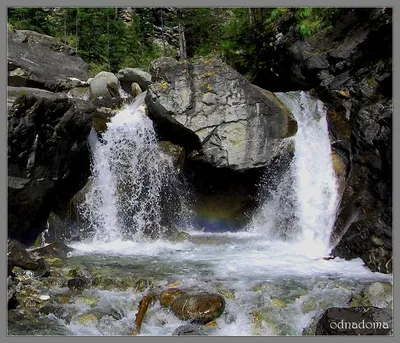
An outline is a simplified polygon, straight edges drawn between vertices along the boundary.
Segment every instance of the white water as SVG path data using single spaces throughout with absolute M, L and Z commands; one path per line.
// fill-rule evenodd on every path
M 289 171 L 278 185 L 271 198 L 267 199 L 254 220 L 252 230 L 233 233 L 206 233 L 191 231 L 192 242 L 172 243 L 160 239 L 150 242 L 143 241 L 135 234 L 127 240 L 123 233 L 134 227 L 138 233 L 152 222 L 159 220 L 160 200 L 157 195 L 166 174 L 170 172 L 167 164 L 160 162 L 163 158 L 157 147 L 154 133 L 150 120 L 143 114 L 140 98 L 133 106 L 123 109 L 112 121 L 103 139 L 108 143 L 102 146 L 92 134 L 94 187 L 87 200 L 89 217 L 96 232 L 95 240 L 73 244 L 73 258 L 86 259 L 88 265 L 100 261 L 114 269 L 119 265 L 126 271 L 133 270 L 143 278 L 156 277 L 163 288 L 170 280 L 179 280 L 183 289 L 214 292 L 223 289 L 234 294 L 234 298 L 226 297 L 226 311 L 217 321 L 218 327 L 208 334 L 213 335 L 299 335 L 315 315 L 332 306 L 346 306 L 353 293 L 372 281 L 391 281 L 391 275 L 370 272 L 359 258 L 348 262 L 339 258 L 327 260 L 319 258 L 329 252 L 328 238 L 333 225 L 337 203 L 335 181 L 330 158 L 330 148 L 325 116 L 322 103 L 309 100 L 305 93 L 277 94 L 293 112 L 298 122 L 298 132 L 295 138 L 295 155 Z M 99 299 L 98 308 L 119 310 L 123 319 L 116 320 L 107 315 L 96 323 L 82 325 L 73 318 L 66 326 L 74 335 L 128 335 L 137 311 L 138 303 L 143 295 L 131 291 L 123 292 L 87 290 Z M 140 335 L 171 335 L 176 328 L 185 323 L 157 303 L 147 311 Z M 258 328 L 254 328 L 252 313 L 256 310 L 267 310 L 271 319 Z M 273 298 L 284 299 L 287 303 L 286 309 L 273 305 Z M 146 197 L 138 199 L 143 182 L 152 186 L 144 191 Z M 117 187 L 122 184 L 129 197 L 120 195 Z M 316 308 L 307 311 L 307 305 L 310 300 L 317 303 Z M 90 310 L 87 306 L 76 305 L 80 313 Z M 131 218 L 127 226 L 121 217 Z M 139 204 L 140 211 L 131 212 Z
M 83 210 L 85 216 L 91 225 L 95 235 L 94 240 L 97 242 L 112 241 L 120 239 L 129 239 L 138 240 L 143 238 L 145 230 L 158 232 L 162 230 L 160 226 L 161 216 L 161 195 L 163 184 L 167 183 L 172 170 L 172 163 L 166 155 L 162 154 L 158 146 L 152 122 L 145 114 L 144 98 L 146 93 L 142 93 L 134 103 L 126 106 L 112 118 L 107 130 L 102 137 L 101 143 L 93 130 L 88 140 L 92 151 L 93 159 L 92 163 L 93 185 L 87 196 Z
M 253 221 L 253 230 L 265 233 L 268 238 L 274 238 L 284 236 L 294 244 L 296 251 L 316 257 L 328 254 L 331 249 L 329 245 L 329 239 L 336 217 L 338 202 L 336 177 L 333 168 L 331 156 L 331 149 L 326 118 L 326 111 L 322 102 L 311 97 L 307 92 L 290 92 L 288 93 L 276 93 L 277 97 L 287 106 L 294 116 L 298 124 L 298 130 L 294 138 L 295 153 L 290 167 L 273 193 L 273 197 L 265 202 Z

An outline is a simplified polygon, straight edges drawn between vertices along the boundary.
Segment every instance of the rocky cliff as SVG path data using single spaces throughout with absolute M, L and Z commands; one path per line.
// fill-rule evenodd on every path
M 306 90 L 314 89 L 318 95 L 328 106 L 328 116 L 332 147 L 347 163 L 346 183 L 335 228 L 332 237 L 333 255 L 347 258 L 361 257 L 370 269 L 386 273 L 391 272 L 392 246 L 392 41 L 392 10 L 388 8 L 361 8 L 342 12 L 336 24 L 329 33 L 325 31 L 314 37 L 304 40 L 300 39 L 293 24 L 295 20 L 293 12 L 289 10 L 278 22 L 274 30 L 266 39 L 269 43 L 265 53 L 265 68 L 257 76 L 255 82 L 261 86 L 269 85 L 271 91 Z

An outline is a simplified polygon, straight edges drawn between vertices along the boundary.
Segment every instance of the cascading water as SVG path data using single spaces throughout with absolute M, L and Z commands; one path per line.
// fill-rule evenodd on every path
M 294 138 L 295 154 L 289 168 L 277 184 L 266 192 L 268 196 L 253 221 L 253 230 L 221 233 L 191 231 L 191 240 L 175 243 L 161 239 L 150 241 L 140 239 L 147 228 L 159 225 L 161 218 L 160 211 L 165 208 L 160 192 L 163 186 L 175 181 L 170 161 L 159 149 L 151 122 L 145 115 L 143 106 L 144 94 L 133 104 L 126 107 L 112 119 L 100 142 L 93 131 L 89 138 L 93 154 L 93 183 L 84 207 L 86 217 L 95 234 L 95 241 L 83 241 L 69 244 L 75 249 L 58 272 L 70 278 L 70 271 L 85 276 L 89 275 L 97 286 L 72 294 L 63 281 L 59 287 L 51 287 L 46 291 L 51 299 L 62 299 L 62 310 L 43 316 L 39 330 L 37 323 L 22 325 L 16 320 L 9 327 L 14 334 L 31 334 L 35 332 L 59 335 L 129 335 L 134 324 L 140 300 L 150 289 L 161 290 L 174 286 L 186 291 L 220 293 L 226 300 L 225 312 L 216 320 L 217 327 L 208 328 L 208 335 L 300 335 L 311 320 L 330 307 L 347 307 L 351 298 L 364 287 L 376 281 L 392 282 L 392 275 L 373 273 L 365 267 L 360 259 L 349 261 L 338 258 L 327 260 L 319 258 L 327 252 L 328 239 L 335 217 L 337 203 L 336 186 L 330 155 L 330 146 L 323 104 L 302 91 L 277 95 L 293 113 L 298 123 L 298 132 Z M 146 311 L 140 336 L 171 335 L 177 327 L 189 323 L 175 316 L 172 311 L 156 302 Z M 136 285 L 144 282 L 148 288 L 139 290 Z
M 172 161 L 160 151 L 152 122 L 146 115 L 144 105 L 145 93 L 142 93 L 134 103 L 125 107 L 113 117 L 100 141 L 94 131 L 90 134 L 89 142 L 92 153 L 92 186 L 83 205 L 83 214 L 91 226 L 95 241 L 111 241 L 124 239 L 139 240 L 153 232 L 161 235 L 161 207 L 163 186 L 168 184 L 173 173 Z
M 295 151 L 294 156 L 289 168 L 273 192 L 273 196 L 264 203 L 253 222 L 256 230 L 265 232 L 270 236 L 280 236 L 295 243 L 299 252 L 315 254 L 320 256 L 329 252 L 329 237 L 335 221 L 338 202 L 336 177 L 333 168 L 331 156 L 331 149 L 326 118 L 326 111 L 322 102 L 303 92 L 276 93 L 276 95 L 291 111 L 298 123 L 298 130 L 294 138 Z

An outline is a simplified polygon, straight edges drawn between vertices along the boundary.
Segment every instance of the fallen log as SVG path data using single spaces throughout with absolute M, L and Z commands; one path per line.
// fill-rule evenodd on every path
M 131 331 L 130 335 L 138 335 L 140 332 L 142 323 L 145 315 L 149 306 L 153 304 L 156 299 L 158 295 L 158 293 L 153 291 L 143 296 L 143 297 L 139 303 L 138 311 L 136 315 L 135 324 L 134 328 Z

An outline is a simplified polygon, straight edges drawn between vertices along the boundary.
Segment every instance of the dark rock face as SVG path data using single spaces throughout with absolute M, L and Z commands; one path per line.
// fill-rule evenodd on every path
M 217 294 L 203 293 L 199 293 L 197 294 L 185 294 L 179 297 L 172 303 L 171 308 L 172 312 L 179 318 L 183 320 L 192 320 L 199 324 L 204 324 L 213 320 L 219 317 L 223 312 L 225 308 L 225 302 L 224 298 Z
M 8 310 L 13 309 L 17 307 L 18 303 L 16 299 L 16 288 L 14 284 L 13 278 L 10 276 L 8 276 L 7 281 L 7 300 Z
M 17 98 L 21 95 L 25 94 L 29 94 L 35 96 L 50 96 L 64 98 L 66 97 L 66 95 L 62 93 L 55 93 L 45 90 L 36 88 L 22 87 L 16 87 L 8 86 L 7 89 L 7 107 L 8 111 L 9 111 Z
M 39 263 L 28 253 L 23 245 L 17 241 L 13 240 L 8 242 L 8 269 L 10 273 L 14 267 L 19 267 L 25 270 L 34 270 L 39 267 Z
M 8 85 L 18 87 L 28 87 L 39 88 L 54 91 L 60 91 L 72 88 L 79 82 L 75 79 L 86 81 L 88 78 L 87 67 L 84 61 L 78 56 L 73 48 L 63 44 L 56 39 L 52 37 L 40 34 L 36 32 L 24 30 L 14 30 L 8 33 Z
M 338 217 L 332 237 L 333 255 L 348 259 L 361 257 L 370 270 L 391 273 L 392 245 L 392 206 L 391 202 L 392 174 L 392 61 L 392 11 L 388 8 L 340 9 L 339 18 L 330 32 L 322 32 L 315 37 L 305 40 L 299 39 L 294 23 L 294 14 L 290 10 L 278 21 L 274 31 L 265 39 L 270 42 L 265 51 L 265 68 L 257 75 L 254 82 L 262 87 L 268 86 L 271 91 L 307 90 L 314 89 L 321 99 L 328 107 L 328 121 L 333 149 L 345 160 L 346 180 Z
M 67 284 L 69 289 L 74 290 L 82 290 L 88 287 L 89 285 L 89 280 L 85 279 L 87 278 L 83 278 L 77 277 L 79 278 L 76 278 L 68 280 Z
M 69 202 L 73 195 L 83 187 L 90 173 L 90 157 L 86 141 L 92 126 L 92 115 L 95 110 L 91 105 L 81 100 L 76 100 L 55 97 L 51 94 L 43 96 L 37 96 L 30 94 L 26 94 L 19 97 L 9 112 L 8 123 L 8 233 L 9 237 L 27 244 L 33 243 L 38 235 L 45 230 L 46 221 L 51 210 L 55 212 Z
M 333 251 L 333 255 L 348 258 L 361 257 L 371 270 L 386 273 L 392 273 L 392 160 L 391 156 L 392 134 L 392 102 L 388 101 L 362 107 L 357 113 L 353 120 L 352 151 L 352 167 L 342 199 L 341 209 L 332 239 L 338 243 Z
M 8 275 L 14 276 L 12 271 L 14 267 L 18 267 L 27 270 L 32 270 L 35 277 L 45 277 L 50 276 L 50 268 L 46 261 L 42 258 L 35 260 L 33 256 L 28 252 L 26 250 L 22 244 L 14 240 L 8 241 Z
M 349 308 L 331 308 L 325 311 L 325 312 L 319 320 L 317 324 L 315 334 L 318 335 L 392 335 L 392 312 L 385 309 L 374 307 L 353 307 Z

